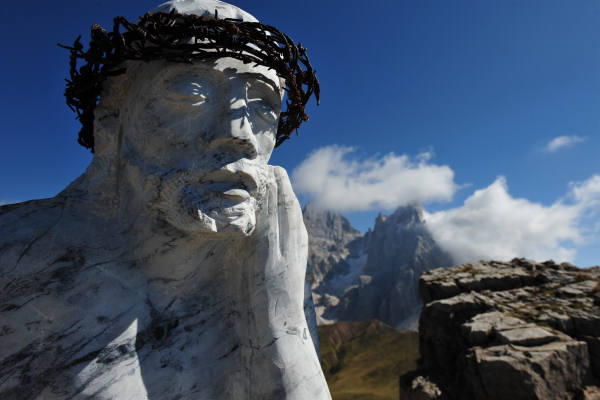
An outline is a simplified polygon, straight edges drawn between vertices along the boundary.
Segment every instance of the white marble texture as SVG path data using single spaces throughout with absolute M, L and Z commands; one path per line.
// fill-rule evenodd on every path
M 216 9 L 218 14 L 218 19 L 228 18 L 241 19 L 246 22 L 259 22 L 255 17 L 241 9 L 230 4 L 217 0 L 171 0 L 160 5 L 151 10 L 151 12 L 170 12 L 175 9 L 177 13 L 186 14 L 193 14 L 206 17 L 214 17 Z
M 189 65 L 158 62 L 127 64 L 128 72 L 109 81 L 96 112 L 94 158 L 87 171 L 56 197 L 0 207 L 0 395 L 1 399 L 330 399 L 304 313 L 307 237 L 299 205 L 284 169 L 268 165 L 281 104 L 279 78 L 271 71 L 226 58 Z

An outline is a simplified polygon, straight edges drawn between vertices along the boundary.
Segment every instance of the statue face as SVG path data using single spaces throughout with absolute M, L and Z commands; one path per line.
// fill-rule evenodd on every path
M 228 58 L 185 64 L 159 61 L 141 64 L 136 72 L 135 89 L 129 103 L 123 136 L 122 156 L 144 180 L 142 198 L 147 199 L 150 209 L 158 211 L 159 216 L 181 230 L 194 233 L 223 232 L 249 235 L 255 227 L 255 211 L 264 194 L 267 176 L 267 163 L 274 146 L 281 101 L 279 79 L 273 70 Z

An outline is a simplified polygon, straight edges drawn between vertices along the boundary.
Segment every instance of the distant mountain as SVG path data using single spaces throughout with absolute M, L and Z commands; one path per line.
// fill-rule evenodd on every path
M 351 226 L 348 220 L 338 213 L 314 210 L 310 204 L 304 208 L 304 218 L 309 236 L 309 250 L 308 267 L 319 324 L 341 321 L 359 321 L 378 319 L 394 327 L 405 329 L 415 329 L 421 305 L 418 295 L 418 279 L 422 272 L 435 268 L 452 266 L 453 262 L 450 256 L 439 248 L 428 231 L 421 206 L 417 204 L 398 208 L 391 216 L 380 215 L 376 218 L 374 228 L 363 235 Z
M 329 211 L 320 211 L 314 208 L 310 202 L 303 209 L 304 222 L 309 235 L 308 272 L 307 277 L 313 289 L 319 287 L 326 277 L 336 275 L 345 275 L 349 268 L 346 260 L 357 257 L 361 250 L 363 234 L 354 228 L 346 218 L 337 213 Z

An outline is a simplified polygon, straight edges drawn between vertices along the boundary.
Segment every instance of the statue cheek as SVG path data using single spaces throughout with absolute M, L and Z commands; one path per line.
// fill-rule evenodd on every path
M 219 113 L 210 105 L 198 107 L 174 102 L 159 98 L 153 98 L 138 106 L 130 119 L 133 124 L 133 129 L 128 130 L 128 140 L 137 153 L 149 155 L 147 149 L 154 149 L 151 156 L 170 159 L 170 155 L 183 156 L 189 152 L 193 152 L 198 141 L 203 142 L 209 140 L 215 128 L 215 121 L 222 117 L 223 113 Z
M 269 160 L 274 148 L 275 142 L 275 134 L 271 132 L 267 132 L 256 135 L 256 139 L 258 144 L 259 152 L 259 157 L 263 157 L 265 164 Z

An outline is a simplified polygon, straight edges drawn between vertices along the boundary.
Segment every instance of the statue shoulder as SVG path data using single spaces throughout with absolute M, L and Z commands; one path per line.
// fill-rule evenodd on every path
M 63 214 L 64 206 L 64 200 L 58 196 L 54 198 L 35 200 L 0 206 L 0 264 L 5 264 L 9 255 L 27 247 L 33 241 L 37 240 L 48 232 L 51 228 L 57 224 Z
M 0 206 L 0 241 L 6 238 L 5 234 L 16 233 L 30 225 L 40 227 L 53 223 L 56 219 L 63 211 L 65 203 L 64 199 L 58 196 L 52 198 L 33 200 Z

